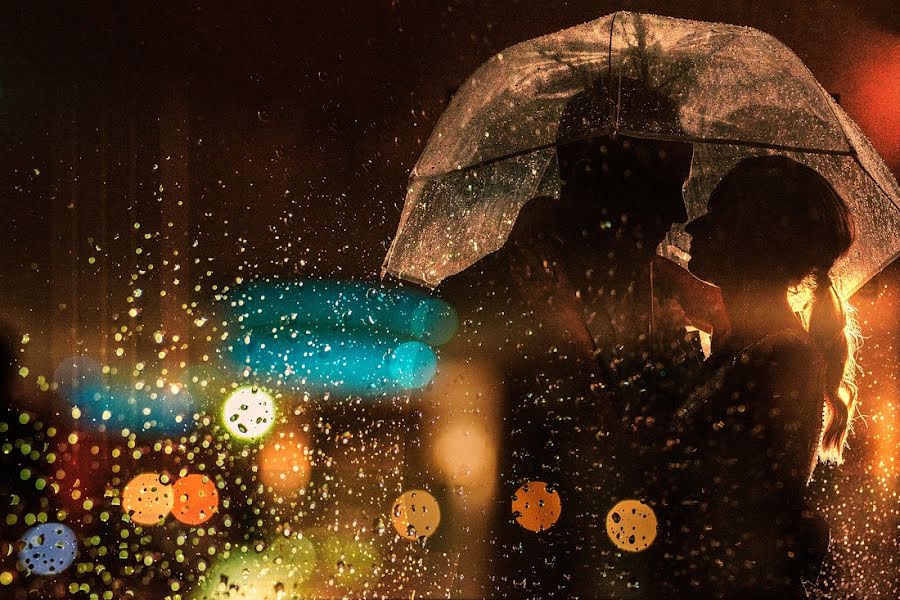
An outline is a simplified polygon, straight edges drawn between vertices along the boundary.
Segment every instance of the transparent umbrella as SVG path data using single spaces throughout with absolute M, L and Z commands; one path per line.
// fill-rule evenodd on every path
M 773 37 L 751 28 L 623 12 L 618 12 L 578 26 L 518 44 L 492 57 L 466 81 L 442 116 L 413 171 L 399 228 L 384 262 L 384 272 L 431 288 L 503 246 L 523 205 L 536 196 L 558 196 L 560 186 L 555 148 L 564 142 L 597 136 L 614 135 L 684 141 L 695 144 L 691 175 L 684 193 L 689 218 L 703 214 L 710 191 L 733 164 L 745 156 L 769 153 L 784 154 L 812 167 L 828 179 L 849 205 L 856 219 L 858 241 L 832 271 L 845 296 L 853 293 L 900 253 L 900 187 L 867 139 L 794 54 Z M 587 89 L 600 96 L 591 104 L 593 113 L 574 124 L 559 125 L 566 106 Z M 678 107 L 675 119 L 654 119 L 652 108 L 644 105 L 648 96 L 632 93 L 634 80 Z M 689 251 L 689 237 L 675 230 L 659 251 L 676 259 Z

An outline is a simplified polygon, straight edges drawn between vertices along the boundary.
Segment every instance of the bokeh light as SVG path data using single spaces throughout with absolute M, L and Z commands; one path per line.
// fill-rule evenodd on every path
M 344 533 L 335 534 L 323 533 L 311 536 L 317 548 L 317 555 L 319 559 L 319 567 L 332 578 L 338 589 L 361 589 L 374 579 L 379 569 L 380 555 L 375 545 L 368 540 Z
M 245 334 L 225 347 L 224 352 L 240 371 L 248 368 L 256 379 L 271 386 L 296 391 L 328 391 L 365 396 L 378 395 L 422 387 L 431 381 L 435 373 L 436 357 L 431 347 L 419 341 L 400 341 L 393 337 L 381 337 L 364 332 L 336 331 L 304 331 L 284 330 L 276 336 L 267 331 L 255 331 Z
M 276 415 L 276 408 L 274 399 L 269 393 L 259 388 L 247 386 L 237 389 L 228 397 L 223 406 L 222 411 L 225 426 L 234 436 L 242 439 L 251 440 L 264 436 L 275 423 Z
M 433 379 L 437 366 L 436 356 L 430 347 L 420 342 L 410 341 L 399 344 L 393 351 L 388 361 L 388 372 L 391 379 L 397 383 L 400 387 L 412 389 L 418 388 L 427 384 Z
M 46 523 L 31 528 L 26 532 L 21 541 L 24 546 L 19 554 L 19 561 L 31 572 L 38 575 L 55 575 L 64 571 L 71 565 L 76 556 L 78 548 L 76 537 L 72 530 L 64 524 L 58 523 Z
M 422 490 L 409 490 L 400 495 L 393 504 L 391 512 L 391 520 L 394 528 L 399 535 L 408 540 L 417 540 L 421 538 L 428 538 L 434 534 L 440 522 L 441 515 L 438 501 L 429 493 Z
M 219 495 L 214 482 L 207 476 L 199 474 L 191 474 L 177 480 L 172 487 L 173 499 L 172 515 L 180 522 L 190 525 L 199 525 L 207 521 L 218 511 Z
M 122 494 L 122 507 L 124 512 L 130 516 L 131 521 L 140 525 L 148 526 L 160 524 L 172 510 L 174 503 L 173 487 L 162 482 L 162 476 L 156 473 L 143 473 L 133 478 L 126 486 Z
M 221 600 L 225 599 L 266 600 L 284 600 L 288 598 L 317 598 L 316 588 L 307 584 L 320 567 L 323 575 L 333 576 L 332 568 L 337 569 L 336 563 L 328 563 L 316 548 L 325 542 L 325 537 L 315 543 L 310 536 L 297 532 L 276 538 L 266 545 L 260 545 L 253 549 L 244 547 L 217 560 L 210 569 L 200 574 L 198 586 L 190 597 L 194 600 Z
M 317 562 L 317 553 L 314 545 L 310 538 L 300 533 L 294 533 L 286 537 L 280 537 L 268 546 L 267 558 L 272 570 L 280 582 L 287 587 L 292 586 L 297 589 L 311 578 L 315 570 Z
M 512 500 L 512 511 L 516 521 L 521 527 L 533 532 L 541 532 L 550 528 L 556 523 L 562 513 L 562 504 L 560 496 L 556 490 L 549 488 L 546 483 L 538 481 L 532 481 L 521 486 L 514 494 Z
M 627 499 L 617 503 L 609 512 L 606 519 L 606 530 L 610 539 L 617 548 L 630 552 L 639 552 L 647 549 L 655 541 L 657 533 L 657 518 L 652 508 L 639 500 Z
M 277 493 L 284 495 L 297 492 L 309 483 L 311 474 L 310 450 L 306 441 L 306 437 L 299 432 L 291 431 L 278 431 L 271 436 L 261 448 L 258 457 L 259 479 L 267 486 Z
M 496 467 L 495 444 L 483 425 L 470 419 L 457 418 L 455 421 L 441 422 L 441 426 L 436 433 L 432 450 L 432 460 L 449 482 L 455 485 L 463 485 L 469 488 L 490 484 Z
M 454 335 L 457 327 L 457 316 L 453 308 L 443 301 L 412 290 L 358 282 L 317 280 L 299 281 L 260 281 L 236 287 L 229 295 L 231 313 L 244 331 L 274 325 L 287 325 L 300 330 L 354 330 L 370 332 L 386 337 L 403 338 L 421 341 L 433 346 L 442 345 Z
M 443 301 L 415 292 L 351 282 L 329 281 L 296 281 L 292 282 L 260 282 L 239 286 L 229 294 L 229 333 L 220 349 L 224 359 L 240 372 L 247 370 L 258 380 L 274 387 L 299 391 L 320 391 L 367 396 L 417 389 L 429 384 L 435 375 L 437 359 L 433 348 L 447 342 L 457 330 L 457 317 L 453 308 Z
M 87 356 L 78 356 L 63 360 L 54 372 L 54 382 L 60 395 L 67 400 L 85 428 L 102 432 L 126 429 L 146 437 L 157 437 L 182 434 L 190 430 L 197 407 L 193 396 L 180 384 L 168 385 L 161 380 L 155 385 L 128 386 L 124 382 L 112 379 L 97 362 Z

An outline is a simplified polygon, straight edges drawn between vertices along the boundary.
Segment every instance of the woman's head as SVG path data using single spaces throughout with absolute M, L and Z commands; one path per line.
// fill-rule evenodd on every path
M 814 170 L 785 156 L 764 156 L 743 159 L 723 177 L 710 196 L 707 214 L 691 222 L 685 230 L 692 236 L 690 269 L 695 275 L 723 287 L 765 284 L 783 287 L 798 283 L 808 276 L 816 273 L 827 274 L 837 259 L 847 252 L 854 238 L 854 227 L 849 209 L 827 181 Z
M 820 448 L 820 457 L 840 462 L 855 404 L 855 328 L 850 307 L 843 302 L 834 288 L 829 273 L 835 262 L 848 251 L 855 237 L 853 219 L 848 207 L 827 181 L 812 169 L 782 155 L 745 158 L 726 174 L 710 196 L 707 214 L 689 223 L 685 230 L 692 236 L 690 269 L 696 275 L 722 287 L 727 305 L 730 292 L 740 292 L 752 302 L 754 295 L 771 292 L 786 294 L 788 287 L 808 280 L 816 290 L 807 328 L 823 359 L 827 418 Z

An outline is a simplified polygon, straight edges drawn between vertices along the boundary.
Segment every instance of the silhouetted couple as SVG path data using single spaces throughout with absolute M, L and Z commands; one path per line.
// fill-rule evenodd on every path
M 499 502 L 490 594 L 505 596 L 804 598 L 802 579 L 812 579 L 828 543 L 827 528 L 807 510 L 803 497 L 818 456 L 839 461 L 854 403 L 845 311 L 828 275 L 853 241 L 852 219 L 845 204 L 822 175 L 782 155 L 741 159 L 723 178 L 709 198 L 707 213 L 686 226 L 692 237 L 690 271 L 717 288 L 716 292 L 672 265 L 657 271 L 657 288 L 673 290 L 677 305 L 652 296 L 651 273 L 656 248 L 672 224 L 687 221 L 681 191 L 690 170 L 691 144 L 620 137 L 595 138 L 560 145 L 558 155 L 562 185 L 560 199 L 538 198 L 525 206 L 505 247 L 463 274 L 481 292 L 457 295 L 469 337 L 504 375 L 506 391 L 500 487 L 513 489 L 526 480 L 548 480 L 561 491 L 564 514 L 555 528 L 526 540 L 502 526 L 510 521 Z M 605 515 L 617 500 L 639 498 L 654 509 L 660 524 L 656 542 L 643 553 L 620 552 L 605 535 Z M 651 329 L 655 321 L 707 328 L 713 323 L 711 356 L 705 362 L 695 342 L 674 327 Z M 787 291 L 804 281 L 815 290 L 806 327 L 788 303 Z

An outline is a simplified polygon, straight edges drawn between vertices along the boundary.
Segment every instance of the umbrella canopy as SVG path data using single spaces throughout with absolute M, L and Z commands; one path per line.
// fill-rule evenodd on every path
M 691 142 L 695 145 L 691 173 L 684 195 L 689 218 L 704 214 L 709 193 L 727 171 L 743 157 L 768 153 L 784 154 L 819 171 L 844 199 L 855 216 L 858 238 L 851 251 L 836 264 L 833 274 L 846 295 L 852 294 L 900 253 L 900 187 L 867 139 L 795 55 L 774 38 L 753 28 L 620 12 L 590 22 L 519 44 L 492 57 L 466 81 L 442 116 L 412 173 L 398 230 L 384 262 L 383 273 L 433 287 L 503 246 L 524 203 L 537 196 L 558 196 L 560 187 L 555 147 L 570 141 L 606 135 L 615 135 Z M 590 89 L 589 115 L 574 123 L 563 118 L 567 106 Z M 678 108 L 674 118 L 656 118 L 647 97 L 662 97 Z M 689 237 L 674 231 L 664 252 L 674 258 L 689 251 Z M 653 96 L 635 93 L 634 80 L 653 92 Z

